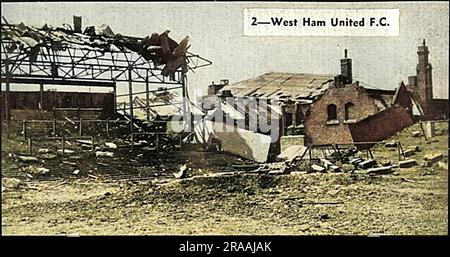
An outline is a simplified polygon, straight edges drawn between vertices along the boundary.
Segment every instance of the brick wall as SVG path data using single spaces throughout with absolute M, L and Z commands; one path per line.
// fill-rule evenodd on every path
M 398 132 L 407 127 L 413 124 L 413 120 L 411 116 L 406 109 L 400 106 L 395 105 L 388 108 L 357 123 L 349 125 L 349 129 L 354 142 L 376 142 L 384 140 L 394 135 Z
M 347 143 L 352 142 L 352 136 L 345 121 L 345 104 L 350 102 L 354 104 L 353 111 L 355 122 L 356 122 L 376 113 L 379 111 L 373 100 L 366 91 L 366 90 L 355 83 L 341 87 L 330 87 L 323 96 L 312 104 L 307 114 L 305 122 L 306 137 L 305 142 L 308 145 Z M 328 117 L 327 112 L 327 106 L 330 104 L 335 104 L 337 108 L 337 124 L 327 124 Z

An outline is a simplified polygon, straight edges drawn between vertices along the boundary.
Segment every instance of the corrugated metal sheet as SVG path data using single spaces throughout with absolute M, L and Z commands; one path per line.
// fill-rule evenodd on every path
M 314 98 L 322 94 L 330 85 L 334 76 L 330 75 L 305 74 L 301 73 L 291 73 L 271 72 L 259 76 L 255 78 L 250 79 L 226 86 L 224 90 L 231 90 L 232 94 L 239 97 L 248 96 L 262 98 L 280 99 L 293 98 Z

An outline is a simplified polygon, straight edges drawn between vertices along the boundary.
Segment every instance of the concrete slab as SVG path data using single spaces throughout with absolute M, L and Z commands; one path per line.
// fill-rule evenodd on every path
M 246 159 L 252 160 L 261 163 L 263 163 L 267 161 L 271 140 L 270 136 L 257 133 L 248 130 L 244 130 L 239 128 L 234 127 L 228 128 L 231 126 L 226 124 L 226 130 L 221 129 L 221 131 L 215 130 L 215 134 L 216 138 L 220 140 L 222 145 L 222 149 L 226 152 L 229 152 L 240 156 Z

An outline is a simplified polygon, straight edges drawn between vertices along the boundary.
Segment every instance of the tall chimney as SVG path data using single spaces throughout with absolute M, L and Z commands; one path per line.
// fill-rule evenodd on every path
M 73 22 L 74 26 L 73 25 L 74 32 L 81 33 L 82 31 L 82 17 L 80 16 L 75 16 L 74 14 L 73 18 Z
M 348 52 L 346 48 L 344 51 L 344 59 L 341 59 L 341 72 L 342 80 L 343 84 L 351 84 L 352 82 L 352 59 L 348 58 Z

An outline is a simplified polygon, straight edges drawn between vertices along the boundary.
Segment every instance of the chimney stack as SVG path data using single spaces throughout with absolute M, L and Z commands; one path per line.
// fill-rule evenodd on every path
M 73 25 L 74 32 L 81 33 L 82 31 L 82 17 L 80 16 L 75 16 L 74 14 L 73 18 L 73 22 L 74 26 Z
M 342 83 L 345 84 L 351 84 L 352 82 L 352 59 L 348 58 L 348 52 L 346 48 L 344 51 L 344 59 L 341 59 L 341 69 Z

